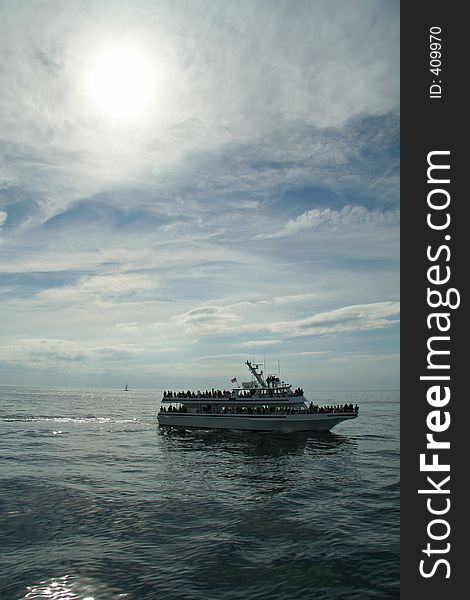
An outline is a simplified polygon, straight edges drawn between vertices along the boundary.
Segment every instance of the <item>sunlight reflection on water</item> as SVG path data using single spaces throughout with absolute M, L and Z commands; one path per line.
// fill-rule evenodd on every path
M 98 600 L 109 598 L 127 598 L 129 594 L 123 593 L 117 593 L 116 590 L 112 590 L 100 582 L 87 578 L 70 575 L 65 575 L 58 578 L 52 578 L 27 587 L 28 592 L 20 600 Z

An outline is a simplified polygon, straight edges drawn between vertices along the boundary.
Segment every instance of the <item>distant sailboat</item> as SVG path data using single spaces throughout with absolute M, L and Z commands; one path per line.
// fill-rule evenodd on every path
M 126 383 L 124 390 L 125 391 L 129 391 L 128 384 Z

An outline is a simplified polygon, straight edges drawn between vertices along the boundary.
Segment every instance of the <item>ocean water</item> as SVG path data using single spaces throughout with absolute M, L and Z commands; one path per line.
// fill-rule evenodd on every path
M 349 402 L 360 404 L 359 419 L 339 424 L 330 434 L 288 434 L 159 430 L 156 418 L 162 391 L 134 391 L 0 387 L 0 600 L 60 599 L 101 600 L 117 599 L 142 600 L 358 600 L 399 598 L 399 394 L 391 391 L 317 392 L 306 390 L 308 399 L 330 404 Z

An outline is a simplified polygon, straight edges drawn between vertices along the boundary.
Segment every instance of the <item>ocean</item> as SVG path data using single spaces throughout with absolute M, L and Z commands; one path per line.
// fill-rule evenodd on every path
M 323 404 L 360 404 L 359 419 L 341 423 L 329 434 L 293 434 L 160 430 L 156 419 L 162 390 L 55 389 L 2 386 L 0 390 L 0 600 L 52 599 L 57 600 L 340 600 L 399 599 L 399 393 L 395 391 L 305 391 L 308 399 Z

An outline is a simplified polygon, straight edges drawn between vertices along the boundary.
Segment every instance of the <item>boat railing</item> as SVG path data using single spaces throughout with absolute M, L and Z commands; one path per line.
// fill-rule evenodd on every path
M 199 391 L 195 392 L 190 390 L 177 392 L 171 391 L 163 391 L 163 399 L 165 400 L 172 399 L 176 400 L 183 399 L 213 399 L 228 398 L 232 396 L 232 390 L 216 390 L 208 390 L 203 392 Z
M 214 400 L 229 399 L 233 400 L 248 399 L 274 399 L 298 397 L 303 397 L 303 391 L 299 392 L 293 392 L 288 388 L 254 388 L 250 389 L 235 389 L 231 391 L 227 390 L 222 391 L 218 390 L 209 392 L 164 392 L 163 397 L 164 401 L 173 400 Z

